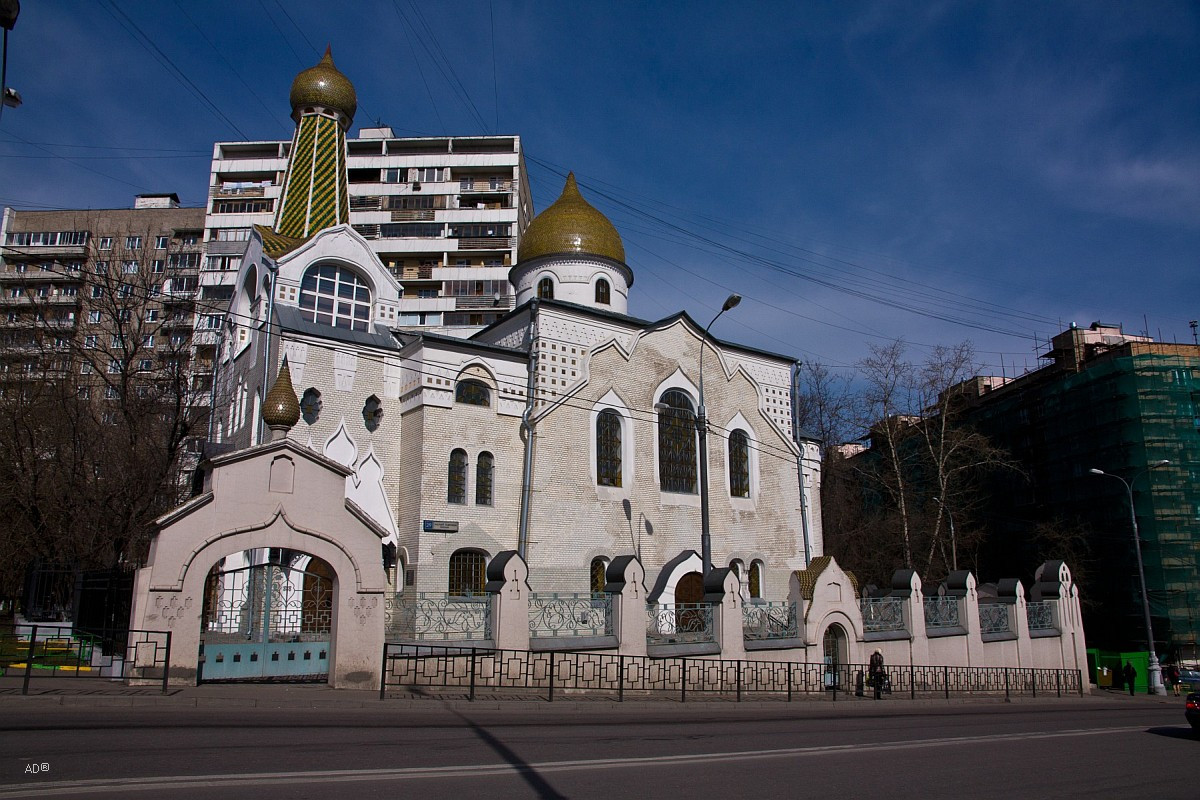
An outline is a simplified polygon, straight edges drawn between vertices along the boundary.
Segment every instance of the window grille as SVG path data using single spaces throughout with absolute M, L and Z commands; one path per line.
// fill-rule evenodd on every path
M 551 278 L 547 277 L 540 280 L 537 286 L 537 293 L 538 299 L 554 299 L 554 284 Z
M 480 505 L 493 505 L 493 479 L 494 457 L 490 452 L 481 452 L 477 459 L 475 504 Z
M 598 304 L 602 304 L 606 305 L 610 304 L 610 285 L 606 280 L 601 279 L 597 281 L 595 288 L 595 300 Z
M 742 430 L 734 430 L 729 437 L 729 465 L 730 493 L 732 497 L 750 497 L 749 460 L 749 441 L 747 435 Z
M 590 567 L 590 589 L 593 594 L 598 594 L 603 593 L 606 582 L 606 574 L 608 563 L 607 559 L 601 557 L 597 557 L 592 560 Z
M 697 473 L 696 420 L 694 408 L 689 397 L 681 390 L 669 390 L 662 395 L 659 405 L 663 406 L 658 413 L 659 477 L 662 492 L 697 493 Z
M 459 550 L 452 554 L 449 561 L 448 588 L 448 594 L 454 596 L 474 596 L 483 594 L 486 575 L 486 557 L 482 552 L 471 550 Z
M 450 456 L 448 470 L 448 479 L 447 502 L 454 504 L 466 504 L 466 488 L 467 454 L 463 449 L 455 449 Z
M 605 409 L 597 416 L 596 431 L 597 461 L 597 481 L 599 485 L 617 487 L 622 487 L 622 435 L 620 414 L 612 409 Z

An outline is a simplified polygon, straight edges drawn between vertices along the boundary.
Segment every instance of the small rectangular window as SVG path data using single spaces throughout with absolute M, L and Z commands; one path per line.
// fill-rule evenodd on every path
M 169 242 L 169 237 L 166 235 L 160 235 L 156 237 L 156 249 L 167 249 Z
M 98 247 L 101 250 L 112 250 L 112 237 L 100 237 Z
M 127 236 L 126 239 L 125 246 L 127 250 L 140 250 L 142 245 L 142 236 Z

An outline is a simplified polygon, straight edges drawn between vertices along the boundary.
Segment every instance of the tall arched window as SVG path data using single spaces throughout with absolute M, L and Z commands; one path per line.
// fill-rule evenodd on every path
M 460 403 L 483 406 L 490 406 L 490 390 L 488 386 L 479 380 L 467 379 L 458 381 L 455 391 L 455 402 Z
M 745 432 L 740 430 L 735 430 L 730 433 L 728 444 L 729 472 L 729 485 L 730 495 L 734 497 L 750 497 L 749 446 L 749 439 Z
M 762 562 L 756 560 L 751 563 L 748 574 L 748 590 L 751 598 L 757 599 L 762 597 Z
M 491 453 L 486 451 L 480 453 L 477 459 L 475 504 L 480 505 L 493 505 L 493 482 L 494 458 Z
M 622 487 L 622 435 L 620 414 L 612 409 L 603 409 L 597 417 L 596 428 L 597 484 L 605 486 Z
M 466 504 L 466 489 L 467 455 L 464 449 L 456 449 L 451 452 L 448 467 L 448 479 L 447 502 L 454 504 Z
M 475 596 L 483 594 L 486 577 L 486 555 L 482 552 L 475 550 L 458 550 L 452 554 L 449 561 L 448 578 L 448 594 L 454 596 Z
M 537 290 L 537 295 L 538 299 L 554 299 L 554 284 L 552 278 L 546 277 L 538 281 Z
M 591 561 L 590 568 L 590 589 L 593 594 L 600 594 L 604 592 L 604 587 L 606 583 L 606 572 L 608 564 L 608 560 L 603 557 L 596 557 Z
M 684 493 L 697 493 L 696 418 L 694 408 L 688 395 L 680 390 L 673 389 L 665 392 L 656 406 L 658 410 L 659 475 L 661 491 Z
M 595 299 L 596 303 L 606 305 L 610 304 L 610 285 L 607 280 L 600 278 L 595 285 Z
M 352 330 L 365 331 L 369 329 L 371 306 L 371 296 L 368 284 L 355 271 L 335 265 L 325 264 L 311 267 L 302 278 L 299 305 L 305 319 L 319 323 Z

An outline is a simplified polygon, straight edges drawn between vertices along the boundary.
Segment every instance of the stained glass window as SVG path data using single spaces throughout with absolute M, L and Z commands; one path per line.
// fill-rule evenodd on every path
M 455 402 L 483 406 L 490 406 L 490 390 L 485 384 L 477 380 L 462 380 L 457 383 L 455 393 Z
M 493 505 L 493 480 L 494 458 L 490 452 L 481 452 L 477 459 L 475 504 L 480 505 Z
M 467 454 L 463 449 L 454 449 L 450 456 L 448 470 L 448 479 L 447 502 L 455 504 L 466 504 L 466 488 Z
M 729 485 L 731 497 L 749 497 L 750 493 L 749 464 L 749 441 L 745 431 L 735 430 L 730 433 L 728 446 L 729 452 Z
M 539 299 L 554 299 L 554 284 L 552 279 L 547 277 L 540 280 L 537 286 L 537 295 Z
M 748 585 L 750 598 L 762 598 L 762 562 L 755 561 L 751 563 L 748 575 Z
M 697 493 L 697 475 L 696 418 L 693 405 L 687 394 L 680 390 L 669 390 L 662 395 L 659 405 L 664 406 L 658 410 L 659 476 L 662 492 Z
M 361 331 L 369 330 L 371 306 L 371 296 L 368 284 L 352 270 L 334 265 L 326 264 L 311 267 L 302 278 L 299 306 L 307 320 L 336 327 Z
M 612 409 L 605 409 L 598 414 L 596 425 L 597 481 L 598 485 L 622 487 L 622 435 L 620 414 Z
M 486 577 L 486 557 L 483 552 L 472 550 L 459 550 L 452 554 L 449 561 L 448 586 L 448 594 L 455 596 L 474 596 L 483 594 Z
M 595 301 L 599 304 L 610 305 L 610 284 L 604 279 L 600 279 L 596 282 L 595 289 Z

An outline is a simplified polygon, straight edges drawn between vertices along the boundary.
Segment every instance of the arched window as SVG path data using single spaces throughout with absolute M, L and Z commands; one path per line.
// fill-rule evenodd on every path
M 608 565 L 608 560 L 603 557 L 596 557 L 591 561 L 590 570 L 590 589 L 593 594 L 600 594 L 604 592 L 604 587 L 606 583 L 606 573 Z
M 494 456 L 489 452 L 480 452 L 477 460 L 475 504 L 480 505 L 493 505 L 493 482 Z
M 448 580 L 448 594 L 454 596 L 475 596 L 483 594 L 486 577 L 486 555 L 482 552 L 474 550 L 458 550 L 452 554 L 449 561 Z
M 659 477 L 662 492 L 697 493 L 696 428 L 696 419 L 693 405 L 687 394 L 680 390 L 665 391 L 656 407 L 658 411 Z
M 455 391 L 455 402 L 481 406 L 490 406 L 490 388 L 480 381 L 471 379 L 458 381 Z
M 450 456 L 448 468 L 448 479 L 447 502 L 454 504 L 466 504 L 466 489 L 467 455 L 464 449 L 454 449 Z
M 538 281 L 537 290 L 537 295 L 538 299 L 554 299 L 554 284 L 552 278 L 546 277 Z
M 750 497 L 749 440 L 745 432 L 741 430 L 733 430 L 728 439 L 729 476 L 729 488 L 731 497 Z
M 604 486 L 622 487 L 622 435 L 620 414 L 612 409 L 603 409 L 597 417 L 596 427 L 597 483 Z
M 610 304 L 610 285 L 607 280 L 600 278 L 595 285 L 595 299 L 596 303 L 606 305 Z
M 756 560 L 751 563 L 748 575 L 748 588 L 749 594 L 752 599 L 757 599 L 762 597 L 762 562 Z
M 369 331 L 371 304 L 371 296 L 368 284 L 352 270 L 334 265 L 326 264 L 311 267 L 302 278 L 299 306 L 307 320 L 336 327 L 361 331 Z

